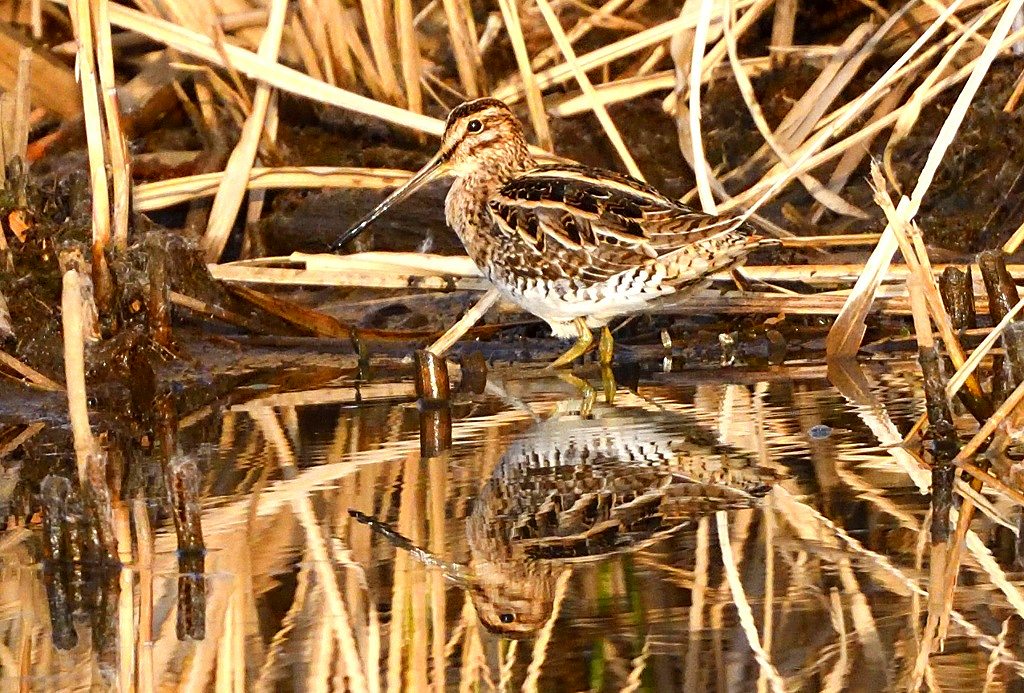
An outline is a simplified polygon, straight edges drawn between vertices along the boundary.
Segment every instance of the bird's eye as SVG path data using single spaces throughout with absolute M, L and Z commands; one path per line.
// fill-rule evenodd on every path
M 470 121 L 467 125 L 467 133 L 477 133 L 483 130 L 483 125 L 481 121 L 475 119 Z
M 499 617 L 500 622 L 504 624 L 509 624 L 514 622 L 515 618 L 514 614 L 510 613 L 501 613 Z

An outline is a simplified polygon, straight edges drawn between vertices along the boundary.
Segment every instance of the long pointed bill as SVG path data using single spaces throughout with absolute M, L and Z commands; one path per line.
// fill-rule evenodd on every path
M 432 158 L 402 186 L 398 188 L 367 215 L 361 221 L 337 238 L 331 246 L 331 250 L 338 251 L 361 233 L 390 207 L 401 202 L 421 187 L 447 173 L 448 167 L 443 159 L 443 153 L 439 152 Z
M 472 577 L 467 567 L 461 564 L 447 561 L 416 545 L 409 539 L 387 524 L 379 521 L 357 510 L 349 509 L 349 514 L 352 518 L 368 527 L 385 538 L 395 546 L 406 551 L 413 557 L 425 565 L 439 568 L 448 580 L 466 589 L 472 585 Z

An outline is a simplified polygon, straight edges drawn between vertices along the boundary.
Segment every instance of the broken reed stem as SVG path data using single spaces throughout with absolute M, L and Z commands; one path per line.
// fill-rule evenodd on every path
M 64 347 L 64 361 L 67 397 L 77 465 L 80 482 L 84 484 L 87 477 L 88 458 L 97 448 L 90 428 L 87 401 L 85 374 L 85 327 L 82 302 L 82 282 L 78 271 L 72 269 L 64 274 L 61 303 Z
M 207 228 L 200 245 L 207 262 L 218 262 L 232 230 L 248 185 L 250 173 L 253 168 L 260 140 L 263 133 L 272 92 L 271 86 L 261 81 L 257 85 L 251 110 L 243 126 L 239 140 L 229 158 L 209 215 Z M 277 63 L 288 5 L 287 0 L 273 0 L 266 29 L 261 40 L 257 55 L 262 60 L 272 63 Z
M 969 329 L 976 327 L 976 312 L 973 289 L 973 279 L 970 266 L 964 271 L 952 266 L 948 266 L 942 271 L 939 281 L 939 289 L 943 304 L 949 316 L 953 327 L 958 330 Z
M 52 391 L 62 391 L 64 388 L 59 384 L 45 375 L 37 371 L 23 362 L 1 350 L 0 353 L 0 365 L 7 367 L 14 371 L 24 378 L 29 385 L 45 390 Z
M 465 315 L 450 328 L 436 341 L 428 347 L 427 351 L 438 356 L 442 356 L 470 329 L 476 324 L 500 297 L 500 291 L 496 288 L 490 288 Z
M 912 276 L 918 276 L 920 291 L 926 302 L 927 308 L 936 325 L 951 360 L 958 370 L 967 362 L 963 350 L 953 330 L 952 325 L 936 285 L 928 254 L 918 229 L 906 219 L 893 204 L 885 188 L 886 182 L 877 163 L 873 161 L 871 166 L 872 184 L 875 191 L 875 200 L 885 214 L 888 221 L 887 231 L 891 231 L 910 269 Z M 982 419 L 991 408 L 975 377 L 970 373 L 965 381 L 970 399 L 964 402 Z M 893 254 L 883 257 L 887 268 Z M 900 203 L 901 208 L 907 200 L 905 196 Z

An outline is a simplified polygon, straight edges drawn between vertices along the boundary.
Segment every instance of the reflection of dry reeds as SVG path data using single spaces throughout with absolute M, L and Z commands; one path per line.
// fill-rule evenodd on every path
M 579 3 L 498 2 L 510 46 L 486 39 L 467 0 L 428 3 L 309 0 L 137 1 L 136 5 L 68 0 L 64 10 L 35 1 L 0 5 L 39 37 L 50 20 L 73 30 L 81 85 L 72 91 L 70 68 L 0 31 L 4 62 L 0 163 L 30 154 L 31 102 L 68 118 L 81 115 L 87 142 L 92 201 L 91 289 L 85 265 L 64 274 L 65 379 L 80 478 L 95 447 L 87 407 L 85 343 L 95 337 L 94 301 L 103 309 L 112 289 L 104 255 L 129 246 L 131 168 L 116 71 L 140 44 L 170 66 L 174 90 L 201 135 L 224 150 L 203 173 L 136 186 L 134 209 L 145 212 L 214 197 L 200 225 L 207 261 L 218 262 L 241 212 L 250 228 L 264 214 L 263 190 L 288 187 L 384 189 L 408 179 L 401 170 L 279 166 L 277 93 L 284 92 L 423 134 L 440 135 L 445 102 L 487 94 L 525 103 L 539 147 L 552 150 L 550 118 L 592 112 L 624 167 L 638 176 L 643 168 L 608 111 L 644 93 L 663 91 L 703 209 L 755 211 L 798 184 L 811 200 L 807 219 L 834 217 L 856 224 L 873 210 L 884 216 L 884 233 L 785 241 L 787 246 L 827 254 L 838 244 L 874 246 L 867 261 L 747 268 L 748 277 L 770 285 L 739 296 L 710 291 L 662 313 L 837 314 L 826 348 L 831 355 L 856 355 L 870 310 L 912 316 L 920 346 L 944 350 L 956 370 L 945 386 L 946 397 L 984 397 L 981 373 L 998 343 L 1013 331 L 1022 301 L 992 327 L 974 353 L 966 353 L 942 303 L 923 236 L 915 222 L 995 60 L 1024 35 L 1015 23 L 1024 1 L 874 4 L 829 46 L 795 46 L 796 1 L 743 0 L 686 2 L 676 17 L 657 17 L 638 4 L 612 0 L 595 9 Z M 208 635 L 200 644 L 177 643 L 168 627 L 173 568 L 166 535 L 152 538 L 145 504 L 133 504 L 139 575 L 138 633 L 131 571 L 121 572 L 119 678 L 146 691 L 172 680 L 239 690 L 255 680 L 266 690 L 283 677 L 362 690 L 445 687 L 457 671 L 460 687 L 542 688 L 545 668 L 557 665 L 558 606 L 568 598 L 569 569 L 560 574 L 553 615 L 531 647 L 511 645 L 499 654 L 469 602 L 456 614 L 443 573 L 400 554 L 391 559 L 346 516 L 349 504 L 395 518 L 400 531 L 438 555 L 457 545 L 472 487 L 487 475 L 506 438 L 530 417 L 520 411 L 474 416 L 455 425 L 455 442 L 480 442 L 481 455 L 449 469 L 447 456 L 421 462 L 403 402 L 412 396 L 408 384 L 362 384 L 358 387 L 263 395 L 234 407 L 221 422 L 220 461 L 275 459 L 275 472 L 249 470 L 239 488 L 257 490 L 245 502 L 212 502 L 203 515 L 210 534 Z M 698 521 L 690 562 L 668 565 L 644 554 L 636 562 L 690 594 L 685 633 L 672 653 L 687 663 L 684 688 L 699 691 L 724 680 L 731 657 L 753 650 L 761 690 L 797 687 L 816 675 L 828 691 L 861 682 L 857 658 L 882 666 L 895 640 L 868 587 L 882 590 L 911 614 L 914 652 L 903 650 L 899 685 L 940 681 L 932 652 L 943 637 L 965 636 L 991 652 L 985 685 L 1022 668 L 1003 630 L 996 636 L 956 603 L 958 574 L 973 570 L 1005 612 L 1024 614 L 1024 596 L 990 553 L 982 536 L 990 527 L 1013 528 L 1022 493 L 1005 473 L 1005 443 L 1016 431 L 1024 385 L 1015 383 L 952 461 L 970 474 L 954 486 L 963 499 L 951 543 L 932 552 L 930 585 L 923 583 L 926 526 L 919 506 L 890 494 L 882 475 L 894 476 L 927 493 L 931 457 L 917 452 L 925 420 L 905 437 L 865 371 L 837 364 L 831 373 L 862 427 L 882 448 L 849 455 L 836 444 L 808 443 L 816 493 L 854 495 L 871 513 L 915 538 L 913 564 L 857 538 L 826 510 L 781 487 L 764 511 Z M 212 269 L 225 282 L 433 289 L 488 289 L 468 259 L 363 255 L 334 260 L 307 256 L 251 260 Z M 773 418 L 766 389 L 693 378 L 695 409 L 711 416 L 722 439 L 754 451 L 764 465 L 780 466 L 772 446 L 800 436 Z M 54 659 L 44 643 L 46 604 L 36 583 L 10 575 L 5 550 L 0 595 L 5 634 L 0 653 L 3 671 L 45 674 Z M 720 78 L 734 81 L 761 143 L 731 169 L 710 167 L 702 119 L 703 85 Z M 630 689 L 659 667 L 661 641 L 645 632 L 632 644 L 606 637 L 599 645 L 603 674 Z M 905 196 L 893 160 L 939 97 L 954 87 L 960 90 Z M 334 429 L 325 463 L 303 467 L 299 408 L 367 403 Z M 754 84 L 765 70 L 799 63 L 816 71 L 773 128 Z M 800 666 L 778 656 L 800 630 L 804 609 L 832 629 L 822 658 Z M 619 563 L 605 574 L 577 567 L 571 578 L 584 594 L 635 598 Z M 878 210 L 859 207 L 849 185 L 880 135 L 888 135 L 874 180 Z M 264 641 L 260 610 L 280 586 L 269 576 L 290 575 L 297 583 L 273 636 Z M 431 350 L 442 353 L 497 301 L 493 289 Z M 793 420 L 812 427 L 818 410 L 840 406 L 810 389 L 790 393 L 804 408 Z M 0 365 L 41 389 L 61 389 L 58 383 L 2 350 Z M 175 304 L 250 328 L 248 318 L 176 293 Z M 113 506 L 121 562 L 132 564 L 126 506 Z M 801 605 L 798 591 L 826 575 L 839 586 Z M 0 440 L 4 457 L 39 435 L 37 427 Z M 773 11 L 770 47 L 750 45 L 768 11 Z M 69 666 L 90 680 L 88 655 L 78 652 Z M 743 570 L 757 559 L 765 570 L 761 586 Z M 927 593 L 929 618 L 923 632 L 914 616 Z M 1012 112 L 1024 90 L 1019 78 L 1003 108 Z M 509 53 L 505 68 L 488 57 L 497 45 Z M 0 261 L 9 263 L 7 230 L 0 231 Z M 1024 237 L 1024 225 L 1003 246 L 1015 251 Z M 26 536 L 6 534 L 3 548 L 17 548 Z M 861 81 L 867 64 L 879 66 L 879 78 Z M 3 309 L 0 332 L 11 331 Z M 905 265 L 890 264 L 899 249 Z

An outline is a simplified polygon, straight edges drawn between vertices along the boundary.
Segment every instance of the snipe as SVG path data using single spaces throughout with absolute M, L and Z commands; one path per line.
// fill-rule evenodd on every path
M 440 568 L 449 579 L 468 589 L 480 621 L 491 631 L 510 637 L 524 637 L 536 632 L 551 615 L 557 578 L 568 563 L 600 561 L 621 553 L 635 552 L 692 526 L 699 518 L 717 511 L 753 507 L 780 477 L 775 471 L 758 465 L 755 455 L 719 442 L 714 431 L 691 417 L 650 406 L 617 407 L 598 405 L 589 419 L 570 411 L 537 424 L 510 443 L 475 499 L 465 527 L 470 560 L 465 565 L 449 562 L 418 547 L 385 524 L 354 510 L 349 513 L 425 563 Z
M 611 361 L 612 343 L 607 324 L 613 318 L 642 311 L 654 301 L 702 285 L 712 273 L 738 265 L 761 240 L 745 226 L 736 224 L 737 219 L 705 215 L 665 196 L 635 179 L 608 171 L 569 165 L 538 165 L 530 153 L 521 124 L 504 103 L 491 97 L 463 103 L 450 113 L 439 151 L 424 167 L 333 244 L 337 250 L 388 209 L 430 181 L 449 174 L 455 179 L 446 199 L 446 219 L 480 270 L 507 298 L 549 323 L 556 337 L 577 339 L 576 343 L 552 364 L 557 367 L 569 364 L 592 346 L 592 328 L 602 328 L 601 363 Z

